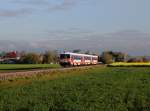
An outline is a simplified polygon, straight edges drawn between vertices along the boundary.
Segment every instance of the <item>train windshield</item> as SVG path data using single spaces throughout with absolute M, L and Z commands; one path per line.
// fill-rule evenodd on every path
M 60 57 L 60 59 L 66 59 L 70 58 L 70 55 L 68 54 L 61 54 Z

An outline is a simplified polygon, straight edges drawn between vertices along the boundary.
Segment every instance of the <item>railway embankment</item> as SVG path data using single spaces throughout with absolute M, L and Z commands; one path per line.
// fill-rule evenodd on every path
M 93 65 L 91 66 L 87 66 L 73 67 L 62 68 L 50 69 L 44 69 L 32 70 L 26 71 L 28 70 L 24 71 L 19 71 L 13 72 L 15 71 L 11 72 L 1 72 L 0 75 L 0 81 L 9 80 L 15 79 L 18 78 L 28 78 L 40 75 L 45 75 L 52 74 L 56 72 L 63 72 L 68 71 L 79 70 L 83 70 L 90 69 L 96 67 L 107 67 L 104 65 Z

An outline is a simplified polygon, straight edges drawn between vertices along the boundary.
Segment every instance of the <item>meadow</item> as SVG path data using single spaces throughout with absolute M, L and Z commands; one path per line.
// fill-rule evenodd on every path
M 134 62 L 130 63 L 122 62 L 115 62 L 113 63 L 108 65 L 108 66 L 115 67 L 150 67 L 150 62 Z
M 79 69 L 68 71 L 60 72 L 56 72 L 53 74 L 23 79 L 16 79 L 12 81 L 0 81 L 0 111 L 150 111 L 150 68 L 138 67 L 139 68 L 133 67 L 108 67 L 104 68 L 100 67 L 94 67 L 96 68 L 84 69 Z
M 24 70 L 37 69 L 53 68 L 58 68 L 61 66 L 58 64 L 0 64 L 0 71 L 16 70 Z

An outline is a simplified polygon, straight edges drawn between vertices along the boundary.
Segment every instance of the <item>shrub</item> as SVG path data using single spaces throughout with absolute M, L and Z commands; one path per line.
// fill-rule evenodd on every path
M 20 61 L 22 62 L 20 63 L 29 64 L 36 64 L 41 63 L 41 61 L 40 56 L 36 53 L 28 53 L 22 56 L 21 57 Z

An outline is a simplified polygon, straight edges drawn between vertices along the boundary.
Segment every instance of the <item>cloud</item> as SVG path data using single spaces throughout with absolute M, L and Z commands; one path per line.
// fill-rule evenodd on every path
M 48 30 L 45 34 L 46 37 L 43 39 L 52 40 L 63 41 L 66 40 L 64 41 L 71 40 L 82 40 L 80 39 L 85 40 L 87 40 L 88 35 L 89 36 L 91 36 L 96 32 L 89 30 L 77 28 L 68 28 L 70 29 L 66 29 L 60 30 L 62 29 L 58 30 L 60 29 L 56 30 Z
M 76 28 L 71 28 L 73 29 L 63 30 L 48 31 L 47 35 L 46 35 L 41 38 L 36 39 L 38 40 L 31 40 L 10 42 L 6 41 L 0 41 L 0 48 L 3 49 L 23 50 L 43 50 L 54 49 L 61 50 L 66 49 L 71 50 L 75 49 L 90 50 L 96 52 L 100 52 L 106 50 L 121 51 L 126 52 L 133 55 L 139 55 L 150 54 L 150 49 L 149 51 L 150 43 L 150 33 L 146 33 L 138 31 L 130 30 L 120 31 L 112 33 L 104 34 L 97 33 L 92 31 L 90 32 L 87 31 L 89 30 L 84 30 Z M 57 33 L 61 33 L 59 34 L 57 36 Z
M 41 45 L 37 45 L 37 47 L 47 48 L 58 49 L 67 49 L 69 50 L 74 49 L 78 49 L 96 51 L 98 52 L 106 50 L 110 50 L 127 52 L 127 53 L 135 55 L 139 55 L 150 54 L 150 49 L 149 51 L 150 43 L 150 33 L 146 33 L 134 30 L 127 30 L 115 32 L 114 33 L 102 34 L 94 32 L 89 32 L 85 30 L 85 31 L 81 29 L 71 29 L 67 30 L 63 30 L 53 31 L 49 33 L 49 35 L 50 39 L 47 38 L 39 41 L 33 41 Z M 60 34 L 58 37 L 57 33 Z M 52 37 L 56 39 L 51 39 Z
M 45 9 L 49 10 L 47 11 L 51 11 L 62 10 L 69 9 L 81 2 L 85 2 L 83 3 L 88 2 L 92 0 L 55 0 L 55 3 L 53 0 L 53 2 L 49 0 L 12 0 L 12 3 L 22 4 L 36 6 L 39 8 L 39 5 L 44 5 Z
M 35 6 L 44 5 L 45 7 L 45 9 L 46 7 L 48 11 L 61 10 L 67 9 L 70 8 L 76 4 L 81 1 L 84 1 L 82 0 L 58 0 L 54 2 L 47 0 L 13 0 L 12 3 L 22 4 Z
M 74 1 L 76 0 L 65 0 L 59 4 L 53 5 L 53 6 L 51 5 L 50 4 L 48 9 L 51 11 L 58 10 L 63 10 L 72 8 L 75 4 L 76 5 L 78 0 Z
M 9 10 L 0 10 L 0 17 L 14 17 L 26 14 L 31 14 L 32 12 L 32 10 L 31 9 L 23 8 L 23 9 Z
M 45 5 L 49 4 L 49 0 L 12 0 L 11 4 L 12 3 L 22 4 L 33 5 Z
M 73 8 L 73 7 L 79 5 L 77 4 L 84 3 L 85 4 L 91 2 L 92 1 L 92 2 L 97 0 L 62 0 L 63 1 L 58 4 L 52 4 L 54 5 L 50 4 L 49 3 L 48 10 L 51 11 L 58 11 L 67 10 Z
M 53 11 L 58 11 L 67 10 L 72 8 L 78 4 L 82 2 L 85 3 L 90 1 L 92 0 L 58 0 L 54 1 L 46 0 L 7 0 L 5 4 L 9 5 L 7 6 L 11 5 L 12 9 L 11 8 L 5 9 L 0 9 L 0 17 L 13 17 L 22 15 L 27 14 L 31 14 L 32 12 L 39 11 L 45 12 L 47 13 Z M 20 6 L 25 7 L 23 8 L 19 8 Z M 16 7 L 19 6 L 18 8 Z

